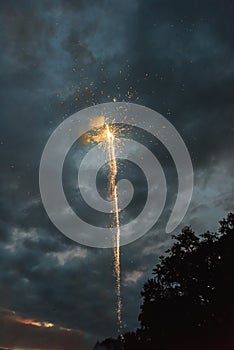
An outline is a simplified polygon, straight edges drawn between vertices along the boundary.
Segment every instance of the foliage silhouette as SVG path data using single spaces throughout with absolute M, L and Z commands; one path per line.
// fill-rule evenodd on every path
M 190 227 L 185 227 L 179 235 L 173 236 L 175 242 L 165 256 L 161 256 L 159 262 L 153 270 L 153 277 L 146 282 L 142 292 L 143 302 L 139 316 L 140 328 L 135 332 L 125 334 L 122 348 L 126 350 L 140 349 L 144 350 L 171 349 L 209 349 L 230 350 L 234 348 L 234 229 L 234 214 L 230 213 L 227 218 L 220 221 L 220 227 L 218 232 L 207 232 L 197 237 Z

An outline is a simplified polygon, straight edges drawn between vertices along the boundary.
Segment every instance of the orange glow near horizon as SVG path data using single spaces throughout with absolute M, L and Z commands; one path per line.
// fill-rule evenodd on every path
M 27 319 L 22 317 L 19 317 L 15 318 L 15 321 L 20 323 L 22 324 L 34 326 L 39 327 L 50 328 L 54 326 L 54 324 L 52 323 L 46 322 L 42 322 L 29 319 Z

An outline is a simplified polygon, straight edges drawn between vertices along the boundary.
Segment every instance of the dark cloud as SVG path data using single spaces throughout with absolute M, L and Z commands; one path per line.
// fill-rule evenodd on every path
M 19 324 L 1 312 L 0 318 L 5 328 L 0 330 L 0 346 L 12 347 L 60 349 L 67 348 L 66 340 L 71 348 L 86 348 L 84 338 L 92 341 L 116 334 L 114 286 L 112 272 L 112 251 L 84 247 L 72 242 L 57 231 L 48 218 L 40 200 L 38 181 L 38 172 L 41 153 L 50 134 L 69 115 L 92 104 L 110 101 L 115 97 L 148 106 L 163 114 L 179 131 L 188 147 L 194 164 L 195 176 L 195 185 L 192 203 L 183 224 L 191 224 L 199 233 L 203 230 L 217 227 L 217 221 L 233 208 L 232 122 L 233 108 L 232 88 L 234 68 L 233 55 L 233 3 L 228 0 L 222 2 L 207 0 L 202 2 L 179 0 L 153 1 L 129 0 L 121 3 L 113 1 L 50 1 L 32 2 L 10 0 L 1 4 L 1 87 L 0 150 L 1 156 L 0 195 L 0 298 L 2 307 L 12 310 L 28 318 L 51 322 L 58 326 L 52 329 L 37 328 Z M 161 146 L 157 145 L 154 150 L 163 164 L 168 182 L 168 197 L 164 213 L 155 229 L 132 244 L 122 248 L 122 273 L 124 317 L 128 330 L 136 327 L 140 301 L 140 291 L 158 257 L 171 243 L 170 237 L 163 232 L 176 195 L 177 179 L 172 161 Z M 58 327 L 80 330 L 68 333 Z M 15 341 L 10 335 L 15 332 Z M 140 199 L 134 206 L 139 207 Z

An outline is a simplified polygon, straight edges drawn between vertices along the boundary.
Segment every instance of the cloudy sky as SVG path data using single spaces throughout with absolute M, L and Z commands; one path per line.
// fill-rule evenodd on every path
M 55 128 L 70 115 L 86 107 L 113 100 L 134 102 L 153 109 L 165 116 L 177 129 L 185 141 L 193 162 L 195 187 L 190 207 L 180 227 L 191 225 L 198 234 L 207 229 L 216 229 L 218 220 L 233 209 L 233 80 L 234 69 L 233 50 L 233 15 L 234 5 L 231 0 L 207 0 L 203 1 L 169 0 L 86 1 L 82 0 L 26 1 L 7 0 L 1 2 L 0 20 L 1 60 L 1 86 L 0 147 L 1 160 L 0 187 L 0 347 L 15 349 L 78 349 L 82 350 L 91 349 L 97 340 L 116 335 L 115 295 L 112 268 L 112 250 L 86 247 L 71 241 L 60 233 L 49 220 L 41 202 L 38 181 L 38 174 L 41 155 L 46 142 Z M 137 327 L 141 289 L 162 252 L 171 244 L 170 236 L 164 232 L 170 210 L 175 197 L 177 180 L 175 169 L 164 149 L 151 146 L 163 164 L 168 183 L 168 196 L 165 209 L 156 226 L 142 238 L 131 244 L 123 247 L 121 251 L 123 316 L 127 331 Z M 132 209 L 137 209 L 144 198 L 144 186 L 136 169 L 124 175 L 135 174 L 135 185 L 138 195 Z M 65 183 L 70 191 L 69 170 Z

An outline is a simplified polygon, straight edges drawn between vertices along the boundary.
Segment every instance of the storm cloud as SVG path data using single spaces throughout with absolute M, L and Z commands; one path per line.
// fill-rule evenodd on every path
M 115 294 L 113 276 L 112 251 L 84 247 L 69 240 L 54 227 L 47 216 L 40 199 L 38 180 L 39 163 L 44 146 L 51 133 L 64 119 L 81 109 L 97 103 L 110 102 L 115 98 L 119 101 L 127 101 L 147 106 L 162 114 L 175 126 L 185 141 L 193 161 L 195 186 L 191 206 L 180 227 L 191 224 L 196 233 L 209 229 L 216 229 L 218 220 L 233 209 L 233 100 L 232 96 L 234 67 L 233 54 L 233 3 L 228 0 L 221 1 L 205 0 L 202 4 L 195 1 L 128 0 L 124 2 L 108 1 L 46 1 L 34 2 L 9 0 L 1 3 L 0 23 L 1 58 L 1 84 L 0 151 L 1 157 L 0 186 L 0 305 L 6 312 L 0 311 L 0 346 L 12 348 L 65 349 L 69 343 L 71 349 L 90 349 L 97 339 L 116 335 Z M 171 237 L 165 233 L 166 223 L 175 200 L 177 185 L 176 173 L 170 157 L 160 145 L 150 146 L 150 135 L 146 141 L 162 162 L 168 183 L 168 196 L 164 212 L 156 226 L 145 236 L 121 250 L 122 275 L 123 315 L 127 331 L 137 327 L 141 289 L 162 252 L 171 244 Z M 55 327 L 45 328 L 21 324 L 11 314 L 28 319 L 53 323 Z M 139 191 L 144 190 L 143 185 L 139 182 Z

